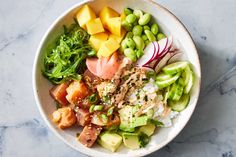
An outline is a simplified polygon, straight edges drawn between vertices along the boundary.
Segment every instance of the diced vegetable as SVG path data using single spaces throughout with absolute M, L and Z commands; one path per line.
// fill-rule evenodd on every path
M 191 97 L 187 94 L 185 94 L 179 99 L 181 100 L 175 101 L 168 101 L 168 105 L 170 106 L 172 110 L 180 112 L 181 111 L 185 109 L 189 102 L 190 98 Z
M 187 94 L 189 93 L 193 85 L 194 81 L 194 74 L 191 70 L 189 80 L 184 90 L 184 93 Z
M 162 69 L 165 73 L 170 74 L 174 74 L 179 72 L 186 68 L 189 64 L 187 61 L 181 61 L 177 62 L 170 64 L 166 66 Z
M 169 79 L 161 81 L 156 81 L 156 83 L 159 89 L 160 88 L 161 89 L 166 87 L 172 84 L 180 77 L 180 73 L 177 73 L 177 74 Z
M 146 124 L 148 125 L 141 126 L 139 129 L 139 131 L 149 136 L 153 135 L 154 132 L 156 127 L 155 126 L 154 124 Z

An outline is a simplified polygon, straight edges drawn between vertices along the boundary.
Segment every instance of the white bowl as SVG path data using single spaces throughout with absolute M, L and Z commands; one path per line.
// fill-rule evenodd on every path
M 184 127 L 190 118 L 195 108 L 199 96 L 201 72 L 197 51 L 193 41 L 190 35 L 186 29 L 181 23 L 170 11 L 158 4 L 150 0 L 96 0 L 92 1 L 86 0 L 75 5 L 66 11 L 60 16 L 56 20 L 50 27 L 45 34 L 39 45 L 35 58 L 33 70 L 33 85 L 34 93 L 37 105 L 43 118 L 49 127 L 60 139 L 73 148 L 84 154 L 91 156 L 105 157 L 110 155 L 123 157 L 142 156 L 149 154 L 163 147 L 176 137 Z M 155 19 L 164 33 L 168 35 L 171 35 L 179 41 L 184 51 L 187 58 L 191 63 L 195 73 L 196 77 L 194 86 L 191 92 L 191 99 L 187 108 L 183 111 L 180 114 L 174 121 L 174 125 L 169 128 L 161 128 L 153 135 L 149 144 L 144 148 L 136 150 L 128 150 L 122 146 L 114 154 L 97 145 L 92 148 L 88 148 L 79 143 L 76 139 L 76 133 L 78 132 L 78 128 L 73 128 L 65 130 L 60 130 L 50 119 L 50 115 L 56 108 L 53 100 L 49 94 L 49 89 L 53 86 L 50 82 L 42 76 L 41 69 L 43 65 L 43 61 L 42 57 L 46 50 L 50 49 L 50 46 L 63 31 L 62 25 L 70 25 L 73 21 L 73 18 L 81 5 L 85 4 L 87 3 L 98 13 L 104 6 L 108 6 L 120 12 L 126 7 L 137 8 L 149 13 L 152 14 Z

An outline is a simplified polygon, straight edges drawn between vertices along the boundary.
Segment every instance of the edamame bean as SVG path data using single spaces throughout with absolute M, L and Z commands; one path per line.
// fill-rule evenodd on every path
M 124 51 L 124 55 L 130 59 L 131 61 L 135 62 L 137 60 L 135 51 L 134 50 L 130 48 L 126 48 Z
M 135 50 L 137 58 L 138 58 L 142 57 L 144 53 L 143 50 L 138 49 L 136 50 Z
M 124 39 L 121 43 L 121 45 L 119 49 L 121 52 L 124 52 L 125 49 L 128 48 L 128 47 L 125 40 Z
M 138 21 L 137 20 L 131 25 L 135 26 L 138 25 Z
M 137 9 L 136 8 L 133 12 L 133 13 L 138 19 L 143 16 L 143 12 L 141 10 Z
M 140 36 L 134 36 L 133 39 L 134 43 L 135 42 L 137 50 L 138 49 L 143 50 L 145 46 L 145 44 L 143 40 Z
M 134 26 L 134 27 L 132 31 L 134 35 L 141 36 L 142 34 L 143 29 L 142 26 L 138 25 Z
M 156 38 L 153 33 L 149 30 L 145 30 L 145 32 L 144 30 L 145 34 L 147 37 L 149 41 L 155 41 L 156 39 Z
M 125 15 L 128 15 L 133 13 L 132 9 L 129 8 L 125 8 L 124 11 Z
M 151 15 L 147 13 L 145 14 L 141 17 L 140 18 L 138 22 L 140 25 L 145 25 L 149 23 L 151 19 Z
M 143 41 L 144 41 L 148 40 L 147 36 L 144 34 L 142 36 Z
M 128 14 L 130 15 L 126 16 L 126 21 L 130 24 L 134 23 L 137 19 L 137 17 L 133 14 Z
M 154 35 L 158 35 L 157 34 L 159 30 L 158 25 L 157 24 L 153 24 L 151 27 L 151 31 Z
M 123 22 L 122 20 L 122 25 L 125 29 L 125 30 L 129 31 L 132 30 L 132 25 L 130 24 L 125 20 Z
M 145 43 L 145 45 L 147 45 L 151 42 L 148 40 L 144 41 Z
M 134 49 L 136 45 L 132 38 L 126 38 L 125 41 L 126 45 L 130 48 Z
M 150 30 L 150 27 L 146 25 L 142 27 L 144 28 L 142 29 L 146 30 Z
M 127 32 L 126 37 L 127 38 L 132 38 L 134 34 L 131 32 Z
M 158 33 L 157 35 L 157 39 L 158 41 L 164 38 L 166 38 L 166 36 L 162 33 Z

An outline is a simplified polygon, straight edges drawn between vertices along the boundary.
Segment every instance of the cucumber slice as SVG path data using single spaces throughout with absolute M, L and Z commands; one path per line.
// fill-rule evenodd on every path
M 159 89 L 160 88 L 161 89 L 166 87 L 172 84 L 180 77 L 180 73 L 177 73 L 177 74 L 169 79 L 161 81 L 156 81 L 156 83 Z
M 178 100 L 180 101 L 169 101 L 168 104 L 171 108 L 172 110 L 180 112 L 180 111 L 184 110 L 187 106 L 189 102 L 190 98 L 191 97 L 187 94 L 185 94 Z
M 179 80 L 177 85 L 176 90 L 172 99 L 176 101 L 178 101 L 181 97 L 183 93 L 184 87 L 185 86 L 182 86 L 179 82 Z
M 174 96 L 177 88 L 177 84 L 175 83 L 173 83 L 170 88 L 170 91 L 168 95 L 168 99 L 173 99 Z
M 177 62 L 170 64 L 166 66 L 162 69 L 166 74 L 174 74 L 179 72 L 186 68 L 188 66 L 189 62 L 185 61 L 181 61 Z
M 187 66 L 183 71 L 182 76 L 180 77 L 182 77 L 184 82 L 184 86 L 186 86 L 187 85 L 189 81 L 191 76 L 191 72 L 192 72 L 190 68 L 190 66 Z
M 161 81 L 169 79 L 174 76 L 167 74 L 166 74 L 162 72 L 163 73 L 161 73 L 156 76 L 156 81 Z
M 194 75 L 192 71 L 190 73 L 189 80 L 187 84 L 184 89 L 184 93 L 187 94 L 189 93 L 193 85 L 194 81 Z

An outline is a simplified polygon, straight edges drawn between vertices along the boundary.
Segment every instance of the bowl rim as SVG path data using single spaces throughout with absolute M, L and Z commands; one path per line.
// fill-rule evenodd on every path
M 35 55 L 32 71 L 32 79 L 33 91 L 37 107 L 38 107 L 40 114 L 51 131 L 60 139 L 66 144 L 75 150 L 85 155 L 90 155 L 92 154 L 87 151 L 82 151 L 72 145 L 66 140 L 57 132 L 55 128 L 53 128 L 49 122 L 45 113 L 40 103 L 38 95 L 37 86 L 36 75 L 37 67 L 39 60 L 39 56 L 43 45 L 46 39 L 51 31 L 59 21 L 74 9 L 86 3 L 95 0 L 83 0 L 73 5 L 72 6 L 59 15 L 49 27 L 44 34 L 39 44 Z M 183 129 L 189 121 L 196 107 L 199 98 L 201 83 L 201 67 L 199 58 L 196 46 L 192 37 L 190 33 L 187 29 L 185 25 L 170 11 L 166 8 L 153 0 L 143 0 L 144 2 L 148 2 L 162 9 L 169 14 L 172 18 L 178 22 L 178 26 L 183 28 L 186 32 L 188 35 L 188 40 L 190 40 L 195 54 L 198 57 L 196 58 L 197 62 L 196 63 L 199 70 L 199 81 L 198 88 L 196 95 L 196 100 L 194 104 L 192 105 L 194 105 L 189 117 L 180 128 L 179 131 L 174 134 L 172 134 L 171 138 L 170 138 L 162 143 L 162 145 L 158 147 L 154 147 L 154 148 L 149 150 L 145 150 L 140 156 L 144 156 L 152 153 L 158 150 L 159 150 L 172 141 Z

